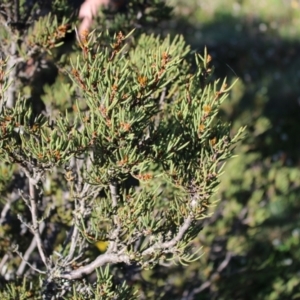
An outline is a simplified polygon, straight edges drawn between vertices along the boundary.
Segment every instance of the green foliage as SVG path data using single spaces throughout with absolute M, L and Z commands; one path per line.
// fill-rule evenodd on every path
M 20 45 L 6 60 L 1 60 L 0 169 L 0 180 L 2 204 L 0 238 L 2 259 L 1 266 L 7 270 L 4 279 L 14 282 L 7 286 L 3 296 L 23 299 L 27 284 L 18 285 L 17 278 L 26 274 L 35 299 L 128 299 L 163 297 L 165 291 L 152 292 L 144 281 L 142 272 L 151 279 L 151 273 L 165 265 L 189 265 L 202 255 L 201 247 L 194 242 L 202 228 L 218 186 L 225 162 L 232 158 L 232 150 L 242 135 L 244 127 L 232 136 L 229 125 L 218 117 L 218 113 L 231 88 L 227 86 L 226 81 L 214 80 L 209 53 L 191 55 L 191 51 L 181 36 L 163 38 L 122 27 L 123 32 L 111 33 L 118 25 L 118 21 L 99 24 L 99 30 L 107 23 L 108 30 L 101 33 L 95 31 L 81 36 L 79 46 L 69 61 L 65 60 L 58 62 L 60 55 L 56 52 L 70 27 L 63 15 L 68 9 L 68 5 L 56 6 L 55 2 L 48 14 L 43 15 L 25 30 L 26 36 L 22 42 L 17 35 L 6 43 L 13 45 L 17 40 Z M 160 1 L 155 1 L 151 7 L 143 6 L 141 22 L 152 21 L 170 11 Z M 58 78 L 54 79 L 52 71 L 41 73 L 41 69 L 50 69 L 57 65 Z M 133 14 L 141 1 L 133 1 L 128 10 Z M 26 99 L 22 93 L 29 86 L 31 90 L 30 98 Z M 37 84 L 42 74 L 46 74 L 43 88 Z M 43 104 L 40 109 L 36 108 L 37 103 Z
M 18 284 L 13 283 L 7 284 L 6 289 L 0 292 L 0 296 L 4 299 L 11 300 L 28 300 L 33 299 L 37 300 L 38 299 L 42 299 L 39 297 L 39 293 L 37 290 L 31 289 L 33 288 L 32 284 L 29 284 L 26 280 L 25 278 L 22 283 Z

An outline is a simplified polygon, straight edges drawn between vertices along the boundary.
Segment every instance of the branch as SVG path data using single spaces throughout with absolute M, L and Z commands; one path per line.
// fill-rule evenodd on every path
M 65 274 L 61 274 L 57 277 L 66 279 L 71 280 L 79 279 L 93 272 L 98 268 L 106 264 L 114 264 L 123 262 L 129 265 L 130 261 L 130 260 L 128 255 L 120 254 L 107 254 L 107 253 L 99 256 L 92 262 L 89 264 L 85 266 Z
M 180 228 L 177 234 L 174 238 L 169 241 L 162 243 L 157 243 L 150 247 L 144 251 L 142 253 L 143 256 L 150 255 L 156 251 L 170 248 L 174 247 L 183 237 L 186 232 L 190 226 L 192 222 L 192 219 L 190 215 L 184 222 Z

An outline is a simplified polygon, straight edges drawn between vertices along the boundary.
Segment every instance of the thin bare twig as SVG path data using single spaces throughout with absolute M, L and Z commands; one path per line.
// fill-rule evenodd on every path
M 44 249 L 42 243 L 41 234 L 40 234 L 38 222 L 37 217 L 37 205 L 36 207 L 37 200 L 35 184 L 36 184 L 36 180 L 29 178 L 29 186 L 30 202 L 30 206 L 32 221 L 33 227 L 32 225 L 32 230 L 35 237 L 39 253 L 43 262 L 46 267 L 48 267 L 48 265 Z
M 37 245 L 37 242 L 35 237 L 33 237 L 33 238 L 30 245 L 23 256 L 22 257 L 22 261 L 17 271 L 17 276 L 21 276 L 24 272 L 26 264 L 27 266 L 28 264 L 31 268 L 32 267 L 28 262 L 30 256 L 32 252 L 33 252 Z M 45 227 L 45 223 L 43 222 L 41 222 L 39 228 L 39 232 L 41 233 L 44 231 Z
M 155 244 L 144 251 L 142 253 L 143 256 L 152 254 L 153 253 L 158 250 L 169 249 L 175 246 L 183 237 L 186 232 L 190 226 L 192 222 L 192 218 L 190 216 L 188 217 L 187 217 L 181 227 L 180 227 L 178 232 L 176 236 L 169 241 L 162 243 L 155 243 Z
M 31 269 L 40 274 L 46 274 L 46 271 L 42 271 L 36 268 L 31 264 L 27 261 L 26 261 L 22 255 L 19 251 L 15 250 L 15 252 L 19 255 L 23 262 L 25 262 L 25 264 L 27 264 Z
M 17 59 L 17 42 L 12 38 L 10 50 L 9 57 L 7 64 L 7 72 L 9 73 L 8 78 L 9 85 L 6 91 L 5 92 L 5 97 L 3 98 L 7 99 L 6 106 L 10 108 L 14 108 L 16 101 L 17 87 L 16 85 L 17 71 L 15 67 Z
M 197 288 L 196 288 L 189 292 L 187 292 L 187 295 L 184 295 L 183 300 L 190 300 L 194 299 L 195 295 L 200 293 L 211 286 L 213 279 L 214 278 L 226 268 L 231 260 L 232 256 L 232 253 L 228 252 L 227 251 L 225 258 L 221 264 L 219 266 L 216 272 L 213 273 L 208 280 L 203 283 L 202 285 Z
M 76 222 L 77 219 L 75 215 L 74 218 L 74 224 L 72 228 L 71 243 L 69 253 L 67 257 L 67 260 L 68 262 L 72 260 L 74 256 L 75 251 L 77 246 L 79 230 L 77 225 Z M 82 213 L 83 216 L 85 206 L 85 202 L 82 198 L 81 200 L 80 210 Z M 76 202 L 77 204 L 77 201 Z
M 65 244 L 66 246 L 71 240 L 71 243 L 69 253 L 66 259 L 67 261 L 71 261 L 74 255 L 76 248 L 76 246 L 78 238 L 78 228 L 75 223 L 71 228 L 71 232 L 70 230 L 71 236 L 69 233 Z

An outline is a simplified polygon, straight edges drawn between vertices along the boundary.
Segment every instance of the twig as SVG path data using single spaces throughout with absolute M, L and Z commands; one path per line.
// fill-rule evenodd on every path
M 174 238 L 169 241 L 162 243 L 155 243 L 155 244 L 144 251 L 142 253 L 143 256 L 152 254 L 153 253 L 158 250 L 168 249 L 174 247 L 183 237 L 186 232 L 190 226 L 192 222 L 192 218 L 190 216 L 186 218 L 183 224 L 179 229 L 178 233 L 177 234 Z
M 45 254 L 44 248 L 43 247 L 37 219 L 37 210 L 36 201 L 37 203 L 36 190 L 35 185 L 37 180 L 35 180 L 31 178 L 29 178 L 29 186 L 30 202 L 30 206 L 32 221 L 33 225 L 32 230 L 35 237 L 39 253 L 43 262 L 46 267 L 48 266 L 47 260 Z
M 17 89 L 16 85 L 17 71 L 15 67 L 14 67 L 16 63 L 17 59 L 17 43 L 16 41 L 12 39 L 11 44 L 10 50 L 9 59 L 7 63 L 7 70 L 9 74 L 8 77 L 9 86 L 5 92 L 5 97 L 3 98 L 7 99 L 6 106 L 10 108 L 14 108 L 16 101 L 16 89 Z
M 27 264 L 31 269 L 40 274 L 46 274 L 46 272 L 44 271 L 42 271 L 36 268 L 31 264 L 27 261 L 26 261 L 22 255 L 19 251 L 15 250 L 15 252 L 19 255 L 23 262 L 24 260 L 25 264 Z
M 214 278 L 226 268 L 230 261 L 232 257 L 232 254 L 229 252 L 227 252 L 225 258 L 221 264 L 219 266 L 216 272 L 213 273 L 208 280 L 204 282 L 201 286 L 192 290 L 188 295 L 183 297 L 182 299 L 185 300 L 190 300 L 194 299 L 195 295 L 198 294 L 211 286 L 213 279 Z
M 0 225 L 2 225 L 5 221 L 7 217 L 7 213 L 8 214 L 12 204 L 13 203 L 17 200 L 18 200 L 20 196 L 17 193 L 13 192 L 9 198 L 10 199 L 6 199 L 6 203 L 3 208 L 0 215 Z
M 78 228 L 76 225 L 77 217 L 75 214 L 73 220 L 74 224 L 71 227 L 66 239 L 64 243 L 63 244 L 63 248 L 62 252 L 64 252 L 65 249 L 69 242 L 71 241 L 70 250 L 69 248 L 69 253 L 66 258 L 65 262 L 67 263 L 72 260 L 73 257 L 76 249 L 76 247 L 78 236 Z M 77 211 L 77 204 L 78 202 L 76 197 L 75 202 L 75 211 Z M 81 201 L 84 202 L 84 200 Z
M 17 276 L 21 276 L 24 272 L 26 264 L 32 267 L 28 262 L 30 256 L 32 252 L 33 252 L 37 245 L 36 239 L 35 236 L 32 240 L 30 245 L 23 256 L 21 257 L 22 259 L 22 261 L 17 271 Z M 45 227 L 45 223 L 43 222 L 42 222 L 39 227 L 39 230 L 41 234 L 44 231 Z
M 110 241 L 109 246 L 107 250 L 107 253 L 111 253 L 117 251 L 117 244 L 116 240 L 118 239 L 119 233 L 121 229 L 121 225 L 120 223 L 117 215 L 114 215 L 113 220 L 114 218 L 114 225 L 117 227 L 111 232 L 110 237 Z M 110 188 L 111 193 L 112 205 L 113 210 L 117 207 L 118 203 L 118 190 L 117 183 L 114 181 L 112 181 L 109 186 Z
M 226 268 L 230 261 L 232 257 L 232 254 L 229 252 L 227 252 L 224 260 L 219 266 L 217 270 L 218 273 L 222 272 L 224 268 L 225 269 Z
M 74 255 L 76 248 L 78 239 L 78 235 L 79 231 L 77 226 L 75 225 L 77 224 L 73 225 L 73 227 L 71 239 L 71 243 L 69 253 L 67 257 L 67 261 L 71 261 Z

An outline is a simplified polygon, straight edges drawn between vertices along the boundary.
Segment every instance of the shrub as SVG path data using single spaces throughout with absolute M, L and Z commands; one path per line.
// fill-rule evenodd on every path
M 1 61 L 0 167 L 1 207 L 1 268 L 3 291 L 0 295 L 6 299 L 129 299 L 158 297 L 168 290 L 149 291 L 142 273 L 157 266 L 168 266 L 174 263 L 189 264 L 201 255 L 201 248 L 194 248 L 193 240 L 201 230 L 209 208 L 211 196 L 215 193 L 224 164 L 232 155 L 232 149 L 242 134 L 243 128 L 232 138 L 229 125 L 218 119 L 218 111 L 229 90 L 225 81 L 212 81 L 211 57 L 204 50 L 204 55 L 195 54 L 193 63 L 190 49 L 179 35 L 173 39 L 130 31 L 125 25 L 122 31 L 113 32 L 118 26 L 118 21 L 103 23 L 109 30 L 83 35 L 79 44 L 80 51 L 70 53 L 70 60 L 63 57 L 59 47 L 68 32 L 70 21 L 60 17 L 70 9 L 67 4 L 60 2 L 53 5 L 51 13 L 35 18 L 34 10 L 30 13 L 35 21 L 24 29 L 11 24 L 2 30 L 6 40 L 1 50 L 5 57 Z M 164 6 L 156 1 L 151 9 L 145 7 L 143 16 L 155 16 Z M 137 7 L 140 1 L 132 1 Z M 55 71 L 59 74 L 55 81 Z M 36 68 L 30 73 L 30 67 Z M 134 11 L 134 4 L 129 10 Z

